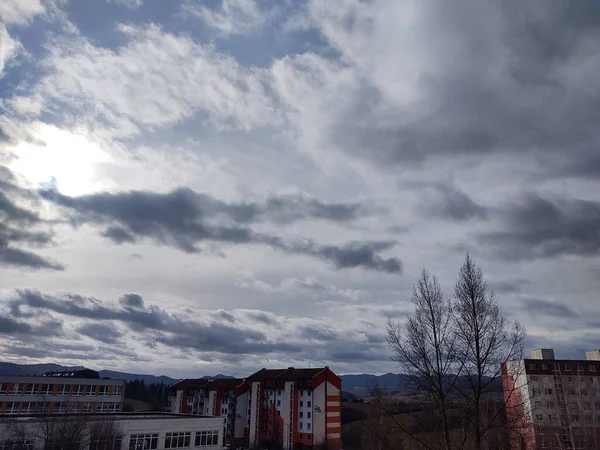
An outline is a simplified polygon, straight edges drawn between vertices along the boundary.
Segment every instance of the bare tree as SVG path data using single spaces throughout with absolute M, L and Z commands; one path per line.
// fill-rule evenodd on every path
M 456 335 L 454 331 L 451 303 L 445 299 L 436 277 L 424 270 L 413 289 L 411 299 L 415 308 L 413 315 L 409 316 L 404 325 L 389 319 L 387 325 L 387 343 L 394 354 L 393 359 L 410 378 L 412 387 L 426 403 L 434 405 L 439 419 L 442 436 L 443 449 L 450 450 L 452 446 L 448 415 L 448 402 L 461 368 L 457 363 Z
M 5 433 L 9 435 L 11 440 L 18 442 L 40 442 L 45 450 L 120 450 L 123 431 L 119 423 L 107 415 L 99 415 L 76 412 L 69 408 L 63 413 L 51 414 L 45 410 L 27 417 L 12 416 L 3 419 Z
M 482 450 L 485 436 L 494 425 L 495 417 L 488 417 L 484 412 L 488 394 L 500 378 L 502 364 L 511 360 L 522 359 L 524 341 L 526 336 L 525 328 L 517 321 L 510 323 L 501 314 L 496 296 L 488 287 L 482 271 L 475 264 L 468 254 L 460 270 L 454 291 L 453 311 L 457 343 L 457 351 L 462 361 L 463 375 L 460 383 L 455 384 L 462 399 L 472 411 L 466 418 L 469 422 L 476 450 Z

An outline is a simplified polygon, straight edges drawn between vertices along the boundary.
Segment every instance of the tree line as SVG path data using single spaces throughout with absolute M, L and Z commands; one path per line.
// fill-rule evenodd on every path
M 152 383 L 146 384 L 144 380 L 136 379 L 137 380 L 127 381 L 125 388 L 125 398 L 129 399 L 133 399 L 149 403 L 154 407 L 158 409 L 163 409 L 167 407 L 169 395 L 169 385 L 164 383 Z

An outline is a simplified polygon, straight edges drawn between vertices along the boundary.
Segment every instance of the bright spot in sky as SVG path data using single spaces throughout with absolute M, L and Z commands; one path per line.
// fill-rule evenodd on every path
M 25 178 L 34 185 L 45 183 L 54 183 L 58 190 L 65 195 L 74 196 L 83 195 L 101 189 L 102 185 L 98 175 L 97 164 L 111 161 L 110 156 L 97 145 L 82 134 L 74 133 L 60 129 L 51 125 L 40 124 L 31 129 L 32 139 L 28 141 L 22 141 L 10 149 L 16 157 L 10 164 L 11 169 Z

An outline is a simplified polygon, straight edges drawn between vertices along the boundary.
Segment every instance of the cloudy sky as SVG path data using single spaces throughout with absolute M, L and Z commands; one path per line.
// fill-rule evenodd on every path
M 555 347 L 560 357 L 580 357 L 585 349 L 600 348 L 600 78 L 600 4 L 595 0 L 474 1 L 392 0 L 3 0 L 0 5 L 0 353 L 5 361 L 54 362 L 178 376 L 198 376 L 217 372 L 242 375 L 263 366 L 328 365 L 340 373 L 393 371 L 385 345 L 383 324 L 388 316 L 401 320 L 410 310 L 410 288 L 423 267 L 434 272 L 449 295 L 466 251 L 472 254 L 498 295 L 503 313 L 527 325 L 529 346 Z

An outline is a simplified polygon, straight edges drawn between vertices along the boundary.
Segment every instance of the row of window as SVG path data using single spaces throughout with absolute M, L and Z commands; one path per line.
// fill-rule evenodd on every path
M 303 428 L 306 429 L 307 430 L 311 430 L 311 423 L 307 423 L 305 424 L 305 428 L 303 426 L 303 422 L 299 422 L 299 430 L 303 430 Z
M 566 391 L 567 395 L 574 396 L 580 395 L 585 396 L 592 395 L 600 398 L 600 391 L 591 391 L 591 393 L 586 389 L 581 389 L 577 390 L 573 389 L 567 389 Z M 556 391 L 552 388 L 547 387 L 542 390 L 545 395 L 553 395 Z M 540 388 L 532 388 L 532 396 L 540 395 L 542 392 Z M 560 393 L 560 390 L 556 392 Z
M 582 416 L 578 414 L 571 415 L 571 422 L 582 422 L 590 424 L 594 421 L 594 416 L 591 414 L 585 414 Z M 545 416 L 541 413 L 535 413 L 535 420 L 539 422 L 544 421 L 545 417 L 551 422 L 558 421 L 559 415 L 555 413 L 549 413 Z M 596 420 L 600 422 L 600 415 L 597 415 Z
M 102 396 L 113 395 L 121 395 L 122 390 L 122 386 L 113 386 L 89 384 L 84 385 L 62 384 L 47 384 L 5 383 L 0 383 L 0 395 L 66 395 L 81 396 L 98 395 Z
M 135 434 L 131 435 L 129 443 L 129 450 L 154 450 L 158 448 L 158 433 L 148 433 L 146 434 Z M 191 432 L 170 432 L 165 435 L 164 449 L 170 449 L 189 448 L 191 443 Z M 196 432 L 194 438 L 194 447 L 215 446 L 219 444 L 219 431 L 208 430 L 210 431 L 204 431 Z
M 582 402 L 569 402 L 569 408 L 579 408 L 587 410 L 592 410 L 592 403 L 588 401 Z M 553 401 L 547 401 L 545 404 L 546 408 L 555 408 L 557 404 Z M 542 407 L 542 401 L 536 401 L 534 405 L 537 410 Z M 600 402 L 596 402 L 594 405 L 594 409 L 600 411 Z
M 0 414 L 25 414 L 39 412 L 69 413 L 82 412 L 120 412 L 120 402 L 85 402 L 79 403 L 57 402 L 53 403 L 35 402 L 5 402 L 0 404 Z
M 572 370 L 572 365 L 569 363 L 562 363 L 563 370 L 568 372 Z M 576 365 L 576 371 L 581 372 L 585 372 L 585 365 L 580 363 Z M 588 372 L 596 372 L 597 368 L 596 364 L 588 364 Z M 552 368 L 553 370 L 558 371 L 562 368 L 560 363 L 553 363 Z M 529 370 L 533 371 L 537 370 L 537 363 L 529 363 Z M 541 370 L 549 370 L 551 366 L 547 363 L 541 363 Z

